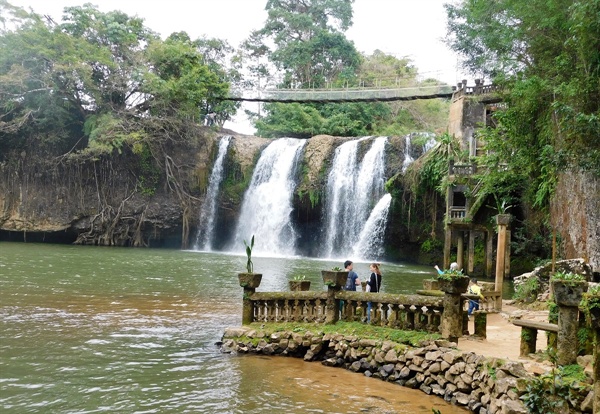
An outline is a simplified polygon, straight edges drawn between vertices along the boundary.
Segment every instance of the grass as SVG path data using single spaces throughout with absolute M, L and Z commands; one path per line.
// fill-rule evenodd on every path
M 357 322 L 338 322 L 334 325 L 329 325 L 309 323 L 262 323 L 256 322 L 249 325 L 252 328 L 263 332 L 267 335 L 277 332 L 287 331 L 299 333 L 311 332 L 321 334 L 356 336 L 362 339 L 370 339 L 383 341 L 387 340 L 412 346 L 418 346 L 423 340 L 434 340 L 442 338 L 439 334 L 417 331 L 407 331 L 377 326 L 369 325 Z

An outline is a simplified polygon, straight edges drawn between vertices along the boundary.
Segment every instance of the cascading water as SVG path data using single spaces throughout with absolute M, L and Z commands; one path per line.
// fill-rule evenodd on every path
M 324 256 L 329 257 L 337 257 L 351 252 L 354 244 L 358 238 L 366 222 L 374 203 L 380 199 L 384 191 L 385 146 L 387 142 L 387 137 L 376 138 L 360 163 L 357 162 L 357 153 L 360 142 L 372 138 L 367 137 L 347 142 L 339 146 L 334 153 L 333 165 L 328 176 L 325 223 Z
M 390 193 L 383 196 L 374 208 L 362 231 L 361 232 L 358 241 L 353 248 L 353 256 L 355 259 L 370 260 L 378 259 L 384 256 L 383 242 L 388 219 L 388 214 L 392 198 Z
M 212 250 L 212 240 L 214 232 L 216 205 L 220 185 L 223 179 L 223 170 L 225 157 L 232 136 L 225 136 L 220 139 L 217 157 L 209 179 L 209 183 L 207 191 L 206 198 L 201 210 L 199 220 L 199 230 L 196 239 L 195 249 L 208 251 Z
M 414 162 L 414 159 L 411 154 L 412 150 L 412 141 L 411 143 L 412 134 L 407 134 L 405 137 L 405 144 L 404 157 L 402 169 L 403 174 L 409 166 Z
M 290 221 L 290 215 L 292 211 L 292 197 L 295 187 L 294 177 L 298 159 L 307 140 L 288 138 L 282 138 L 274 141 L 263 151 L 257 164 L 249 187 L 245 194 L 238 223 L 230 250 L 235 252 L 244 250 L 243 240 L 249 241 L 255 235 L 255 247 L 253 251 L 258 254 L 281 255 L 291 255 L 295 254 L 296 233 Z

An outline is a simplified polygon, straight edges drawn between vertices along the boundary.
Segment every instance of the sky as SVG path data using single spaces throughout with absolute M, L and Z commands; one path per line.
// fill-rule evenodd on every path
M 467 77 L 462 74 L 457 63 L 457 56 L 445 46 L 442 40 L 446 32 L 446 16 L 443 4 L 452 0 L 355 0 L 353 7 L 353 25 L 346 33 L 347 38 L 353 41 L 360 52 L 370 54 L 377 49 L 400 58 L 409 57 L 422 76 L 436 78 L 453 85 Z M 261 28 L 267 17 L 265 9 L 266 0 L 8 0 L 11 4 L 32 9 L 37 13 L 50 16 L 59 23 L 64 6 L 82 5 L 87 2 L 94 4 L 102 11 L 120 10 L 128 14 L 143 18 L 147 27 L 165 37 L 173 32 L 186 31 L 192 39 L 204 36 L 225 39 L 235 48 L 254 30 Z M 241 114 L 224 126 L 241 133 L 251 134 L 254 130 Z

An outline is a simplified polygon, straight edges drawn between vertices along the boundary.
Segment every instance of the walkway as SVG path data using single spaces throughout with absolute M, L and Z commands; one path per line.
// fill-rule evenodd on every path
M 546 362 L 537 362 L 531 359 L 519 357 L 521 328 L 516 326 L 509 322 L 509 318 L 514 317 L 522 317 L 522 319 L 533 320 L 543 322 L 547 322 L 548 316 L 548 311 L 529 311 L 521 310 L 513 306 L 509 305 L 510 301 L 504 300 L 502 305 L 503 311 L 499 313 L 492 313 L 488 314 L 487 323 L 487 339 L 483 340 L 472 337 L 460 337 L 458 343 L 458 347 L 460 350 L 473 352 L 487 357 L 491 357 L 522 362 L 527 370 L 534 373 L 541 373 L 550 371 L 552 365 Z M 546 349 L 547 345 L 546 335 L 541 332 L 538 336 L 536 350 Z M 473 320 L 469 321 L 469 333 L 474 331 Z

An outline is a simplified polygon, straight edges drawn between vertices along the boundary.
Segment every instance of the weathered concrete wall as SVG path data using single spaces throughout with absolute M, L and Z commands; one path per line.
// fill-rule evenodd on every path
M 472 148 L 472 155 L 474 155 L 475 147 L 473 140 L 473 136 L 476 129 L 482 127 L 485 123 L 485 105 L 477 100 L 475 97 L 462 96 L 453 101 L 450 107 L 448 127 L 448 133 L 454 136 L 460 140 L 462 150 L 468 150 Z
M 560 175 L 556 191 L 551 204 L 552 225 L 561 234 L 563 253 L 566 259 L 583 257 L 592 267 L 594 272 L 600 272 L 600 179 L 589 173 L 569 172 Z

